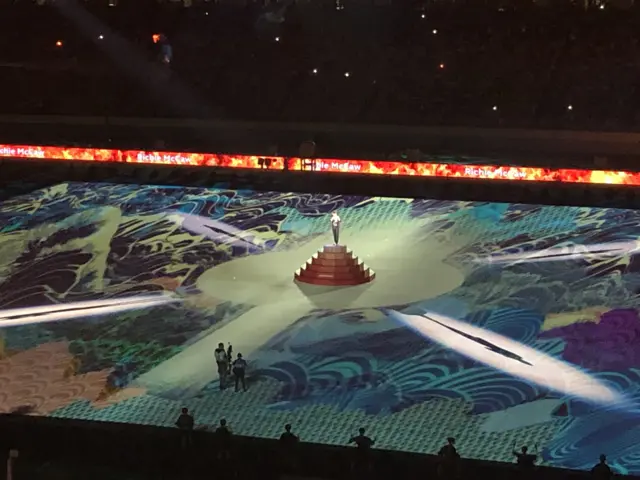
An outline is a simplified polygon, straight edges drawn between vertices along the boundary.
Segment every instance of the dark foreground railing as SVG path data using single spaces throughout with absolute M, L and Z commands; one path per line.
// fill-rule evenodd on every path
M 17 449 L 20 455 L 15 461 L 13 480 L 96 479 L 207 479 L 216 477 L 249 479 L 302 478 L 316 478 L 333 479 L 361 476 L 371 479 L 382 478 L 394 480 L 420 478 L 435 478 L 438 474 L 438 462 L 435 456 L 393 451 L 373 450 L 370 457 L 371 468 L 364 471 L 353 472 L 354 449 L 347 447 L 302 443 L 293 450 L 285 450 L 274 440 L 244 437 L 233 438 L 229 455 L 219 455 L 220 449 L 213 434 L 203 431 L 193 432 L 193 445 L 185 451 L 181 447 L 180 430 L 136 425 L 65 420 L 50 418 L 3 415 L 0 419 L 0 446 L 5 460 L 9 449 Z M 518 479 L 523 477 L 515 466 L 474 460 L 461 460 L 459 479 Z M 543 467 L 538 467 L 534 477 L 547 479 L 588 478 L 587 474 Z

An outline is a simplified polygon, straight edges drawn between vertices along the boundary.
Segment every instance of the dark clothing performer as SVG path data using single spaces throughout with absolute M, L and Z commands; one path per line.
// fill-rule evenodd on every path
M 235 391 L 237 392 L 239 389 L 240 383 L 244 391 L 248 390 L 247 389 L 245 381 L 245 377 L 247 365 L 247 363 L 239 352 L 237 358 L 233 364 L 233 371 L 235 378 Z

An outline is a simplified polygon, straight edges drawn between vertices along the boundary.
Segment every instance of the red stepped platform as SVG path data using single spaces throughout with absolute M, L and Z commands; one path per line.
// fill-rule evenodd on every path
M 375 277 L 375 273 L 361 261 L 349 250 L 345 246 L 339 245 L 326 246 L 305 263 L 300 269 L 295 272 L 294 279 L 299 282 L 316 285 L 329 286 L 351 286 L 363 284 L 373 281 Z

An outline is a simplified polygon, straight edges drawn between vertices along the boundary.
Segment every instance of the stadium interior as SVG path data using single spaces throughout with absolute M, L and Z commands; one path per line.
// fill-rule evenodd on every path
M 234 478 L 467 478 L 577 478 L 640 475 L 639 364 L 635 365 L 635 344 L 640 335 L 639 214 L 638 175 L 638 9 L 632 2 L 539 2 L 248 1 L 20 0 L 0 5 L 0 84 L 5 93 L 0 111 L 0 147 L 13 145 L 90 148 L 158 152 L 256 156 L 260 167 L 82 157 L 66 153 L 57 158 L 0 151 L 0 455 L 7 460 L 6 480 L 209 478 L 213 473 Z M 368 159 L 378 170 L 335 172 L 271 167 L 275 157 L 281 160 Z M 536 179 L 464 174 L 464 167 L 538 170 Z M 425 164 L 461 167 L 461 174 L 447 177 L 420 173 Z M 585 180 L 555 175 L 559 168 L 596 172 Z M 301 440 L 292 448 L 280 438 L 286 423 Z M 186 407 L 194 424 L 185 429 L 176 419 Z M 407 164 L 406 170 L 383 171 L 384 160 Z M 370 450 L 360 446 L 360 428 L 376 442 Z M 441 447 L 455 436 L 455 458 Z M 533 459 L 529 469 L 519 448 L 526 445 Z M 340 215 L 339 230 L 332 230 L 332 212 Z M 225 421 L 232 433 L 221 435 Z

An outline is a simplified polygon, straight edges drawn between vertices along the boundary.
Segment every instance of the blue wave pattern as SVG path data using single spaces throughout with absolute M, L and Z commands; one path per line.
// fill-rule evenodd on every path
M 550 443 L 546 445 L 542 452 L 543 458 L 551 463 L 574 469 L 589 469 L 593 464 L 593 459 L 604 453 L 608 455 L 611 466 L 621 474 L 637 474 L 639 470 L 640 456 L 638 441 L 640 434 L 640 383 L 630 383 L 630 388 L 624 391 L 631 406 L 629 410 L 605 407 L 598 407 L 574 401 L 569 408 L 567 423 L 556 434 Z M 630 376 L 640 382 L 637 372 L 631 372 Z
M 287 338 L 279 337 L 274 344 L 265 346 L 265 351 L 272 359 L 274 350 L 286 352 L 283 357 L 259 373 L 282 382 L 283 387 L 272 407 L 280 409 L 294 409 L 307 404 L 322 403 L 342 409 L 362 409 L 371 414 L 390 414 L 436 398 L 462 399 L 472 405 L 472 413 L 479 414 L 502 410 L 541 397 L 545 390 L 475 362 L 433 343 L 408 329 L 397 325 L 387 318 L 384 332 L 307 342 L 305 337 L 314 339 L 318 337 L 305 328 L 294 329 Z M 497 309 L 475 313 L 464 318 L 468 323 L 491 330 L 551 354 L 562 352 L 562 342 L 557 340 L 537 342 L 537 334 L 543 318 L 535 312 L 513 309 Z M 317 328 L 335 330 L 339 328 L 324 324 Z M 329 318 L 324 322 L 342 322 L 340 318 Z
M 637 241 L 640 236 L 640 212 L 627 210 L 403 199 L 410 205 L 408 221 L 435 218 L 428 228 L 432 234 L 455 235 L 461 232 L 469 239 L 446 261 L 464 272 L 464 283 L 445 295 L 408 304 L 385 306 L 412 315 L 432 310 L 504 336 L 552 356 L 570 361 L 626 395 L 625 405 L 598 406 L 558 394 L 473 361 L 439 345 L 384 316 L 384 311 L 346 310 L 315 310 L 266 342 L 251 360 L 262 366 L 255 377 L 280 382 L 277 394 L 261 406 L 267 411 L 294 411 L 314 405 L 331 406 L 335 412 L 363 412 L 375 422 L 432 402 L 457 399 L 469 406 L 469 422 L 548 398 L 558 402 L 555 418 L 560 420 L 542 454 L 546 464 L 587 470 L 600 453 L 606 453 L 620 473 L 640 473 L 640 365 L 593 368 L 604 363 L 592 358 L 568 359 L 569 351 L 596 356 L 591 329 L 570 329 L 573 320 L 549 328 L 550 317 L 588 310 L 637 312 L 640 307 L 640 258 L 633 252 L 613 257 L 586 257 L 543 262 L 483 263 L 487 255 L 529 253 L 571 244 L 590 245 Z M 250 234 L 267 235 L 266 249 L 286 248 L 314 239 L 296 224 L 335 211 L 361 210 L 385 199 L 350 196 L 231 190 L 222 185 L 217 188 L 190 188 L 138 185 L 68 183 L 39 190 L 0 202 L 0 309 L 163 291 L 169 291 L 187 298 L 198 293 L 194 286 L 201 273 L 240 256 L 258 253 L 235 248 L 218 239 L 185 235 L 168 217 L 176 213 L 202 216 Z M 219 322 L 231 322 L 253 305 L 225 302 L 212 309 L 184 305 L 96 319 L 25 326 L 1 331 L 10 350 L 20 352 L 51 341 L 69 341 L 85 372 L 127 366 L 127 382 L 174 355 Z M 637 315 L 617 324 L 602 334 L 632 345 L 635 339 Z M 217 389 L 208 387 L 202 395 L 217 395 Z M 98 242 L 107 234 L 109 242 Z

